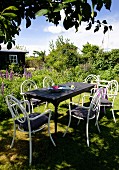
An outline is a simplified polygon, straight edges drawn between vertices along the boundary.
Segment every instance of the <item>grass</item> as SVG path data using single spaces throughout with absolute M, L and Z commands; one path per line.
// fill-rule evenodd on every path
M 52 135 L 56 143 L 56 147 L 53 146 L 47 133 L 47 129 L 43 130 L 42 133 L 36 133 L 33 138 L 33 162 L 31 167 L 28 166 L 29 160 L 29 145 L 27 135 L 28 134 L 17 131 L 17 135 L 14 146 L 11 150 L 10 145 L 12 138 L 13 129 L 12 125 L 12 121 L 11 119 L 0 122 L 0 170 L 17 170 L 21 169 L 32 170 L 38 169 L 39 170 L 84 170 L 117 170 L 119 166 L 119 111 L 118 107 L 119 95 L 116 99 L 115 106 L 115 114 L 117 122 L 116 124 L 114 123 L 111 112 L 109 110 L 106 115 L 100 115 L 99 126 L 100 124 L 101 133 L 99 134 L 94 124 L 93 119 L 90 123 L 89 130 L 90 143 L 90 147 L 87 147 L 86 142 L 85 131 L 85 123 L 83 120 L 76 128 L 76 122 L 74 119 L 68 132 L 65 137 L 62 137 L 63 134 L 68 122 L 68 118 L 66 113 L 67 109 L 67 106 L 65 102 L 62 102 L 59 107 L 58 130 L 57 136 L 54 133 L 54 124 L 52 119 L 51 128 Z M 49 107 L 53 110 L 53 107 L 50 103 Z M 76 96 L 73 100 L 77 100 Z M 36 108 L 37 111 L 40 108 Z

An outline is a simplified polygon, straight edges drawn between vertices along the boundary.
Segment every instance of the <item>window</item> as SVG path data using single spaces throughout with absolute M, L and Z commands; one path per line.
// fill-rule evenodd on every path
M 17 55 L 9 55 L 9 59 L 10 63 L 12 63 L 17 64 L 18 62 Z

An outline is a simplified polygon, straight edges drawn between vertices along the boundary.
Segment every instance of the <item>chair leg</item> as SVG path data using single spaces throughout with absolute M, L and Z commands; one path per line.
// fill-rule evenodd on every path
M 95 125 L 96 125 L 99 132 L 100 134 L 100 128 L 99 127 L 98 120 L 97 119 Z
M 71 123 L 71 115 L 69 115 L 69 120 L 68 125 L 65 132 L 64 131 L 63 138 L 65 136 Z
M 32 163 L 32 139 L 30 131 L 29 133 L 29 165 L 33 164 Z
M 87 144 L 88 148 L 89 146 L 89 135 L 88 131 L 89 125 L 89 119 L 87 119 L 86 128 L 86 132 Z
M 106 107 L 104 105 L 104 112 L 106 115 Z
M 48 125 L 48 133 L 52 142 L 55 147 L 56 145 L 51 135 L 50 130 L 50 123 L 51 113 L 49 114 Z
M 100 111 L 100 107 L 99 110 L 96 116 L 96 118 L 95 127 L 96 125 L 99 132 L 100 134 L 100 130 L 99 126 L 98 121 Z
M 52 142 L 55 147 L 56 145 L 54 141 L 50 132 L 50 129 L 48 127 L 48 133 Z
M 115 124 L 116 122 L 116 118 L 115 117 L 113 107 L 112 110 L 112 114 Z
M 77 123 L 78 126 L 80 122 L 80 118 Z

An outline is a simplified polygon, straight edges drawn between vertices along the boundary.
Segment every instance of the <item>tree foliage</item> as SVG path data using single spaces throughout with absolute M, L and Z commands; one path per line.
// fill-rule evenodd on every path
M 8 18 L 8 16 L 3 20 L 2 25 L 2 27 L 0 23 L 0 30 L 2 33 L 1 39 L 0 40 L 5 43 L 9 43 L 8 48 L 11 48 L 11 43 L 14 43 L 14 39 L 13 39 L 16 34 L 19 34 L 20 29 L 18 29 L 21 23 L 22 19 L 26 19 L 26 28 L 27 28 L 31 25 L 32 19 L 35 19 L 37 15 L 38 16 L 45 16 L 47 21 L 54 23 L 57 27 L 58 24 L 61 19 L 61 10 L 63 10 L 65 15 L 63 22 L 63 27 L 67 30 L 72 27 L 75 27 L 76 31 L 78 31 L 78 29 L 82 22 L 86 22 L 87 24 L 86 30 L 87 30 L 91 29 L 93 24 L 96 24 L 94 32 L 98 31 L 103 24 L 104 28 L 104 32 L 105 34 L 108 29 L 112 31 L 112 27 L 108 25 L 106 20 L 101 21 L 97 20 L 96 21 L 97 13 L 98 12 L 100 12 L 103 7 L 108 10 L 110 10 L 111 4 L 111 0 L 59 0 L 23 0 L 25 1 L 19 0 L 1 0 L 0 3 L 0 17 L 2 17 L 2 11 L 7 8 L 11 6 L 14 6 L 19 10 L 15 11 L 15 10 L 11 13 L 18 17 L 13 17 Z M 8 32 L 7 38 L 6 36 L 5 36 L 4 27 L 7 27 L 5 28 Z M 7 12 L 10 14 L 10 11 Z
M 50 66 L 57 70 L 65 70 L 67 68 L 75 67 L 77 64 L 78 63 L 79 55 L 77 51 L 78 49 L 75 45 L 74 46 L 72 42 L 71 44 L 69 39 L 65 39 L 64 41 L 63 36 L 59 36 L 54 45 L 53 41 L 51 42 L 50 43 L 50 48 L 51 46 L 50 53 L 47 57 L 46 60 L 46 65 L 50 67 Z
M 6 44 L 7 42 L 7 47 L 9 50 L 12 46 L 12 43 L 15 44 L 15 42 L 13 38 L 14 38 L 15 34 L 19 35 L 19 30 L 20 30 L 16 22 L 15 21 L 16 17 L 17 19 L 17 15 L 14 13 L 18 10 L 15 6 L 12 6 L 8 7 L 4 9 L 0 12 L 0 43 L 4 42 Z M 1 50 L 1 45 L 0 48 Z

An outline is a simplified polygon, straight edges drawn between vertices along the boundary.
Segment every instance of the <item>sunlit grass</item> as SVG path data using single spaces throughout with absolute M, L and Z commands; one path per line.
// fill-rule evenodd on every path
M 90 143 L 90 147 L 87 147 L 86 143 L 85 130 L 85 121 L 81 122 L 76 128 L 75 122 L 77 121 L 73 120 L 68 132 L 65 137 L 62 137 L 65 130 L 67 126 L 68 120 L 67 112 L 68 108 L 68 104 L 69 100 L 60 104 L 58 110 L 59 114 L 58 121 L 58 132 L 56 136 L 54 133 L 54 128 L 53 115 L 51 122 L 51 132 L 57 146 L 55 147 L 53 146 L 47 133 L 47 128 L 40 133 L 36 133 L 33 137 L 33 162 L 30 168 L 28 164 L 29 160 L 29 148 L 28 137 L 27 133 L 24 133 L 17 131 L 16 139 L 13 148 L 10 149 L 10 145 L 12 140 L 13 128 L 12 119 L 6 120 L 0 122 L 0 169 L 5 170 L 9 169 L 10 170 L 28 169 L 55 170 L 63 169 L 63 170 L 67 169 L 76 170 L 93 170 L 91 169 L 99 170 L 103 169 L 108 170 L 114 170 L 118 169 L 119 165 L 119 101 L 119 94 L 116 99 L 114 108 L 115 112 L 117 123 L 115 124 L 110 111 L 100 117 L 99 122 L 101 133 L 99 133 L 93 121 L 90 122 L 89 131 Z M 54 114 L 54 107 L 51 103 L 47 106 L 53 111 L 52 114 Z M 44 106 L 36 108 L 36 111 L 44 111 Z M 78 101 L 77 96 L 72 100 Z

